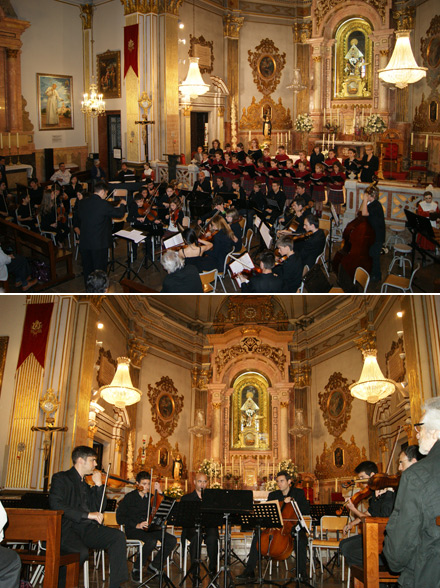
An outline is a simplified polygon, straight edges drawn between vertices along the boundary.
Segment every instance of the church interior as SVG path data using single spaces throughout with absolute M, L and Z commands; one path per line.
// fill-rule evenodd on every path
M 433 194 L 433 211 L 440 200 L 440 17 L 436 0 L 354 0 L 348 4 L 339 0 L 159 0 L 0 0 L 0 156 L 5 157 L 6 175 L 12 195 L 26 189 L 32 177 L 46 187 L 61 162 L 87 186 L 94 163 L 98 159 L 108 181 L 115 179 L 124 161 L 139 180 L 147 160 L 158 182 L 175 182 L 179 190 L 191 191 L 199 168 L 192 161 L 199 145 L 208 151 L 216 139 L 222 148 L 229 143 L 234 151 L 241 142 L 247 152 L 254 140 L 274 158 L 281 145 L 294 161 L 302 149 L 310 156 L 315 145 L 327 156 L 331 149 L 342 162 L 352 147 L 360 160 L 370 144 L 379 162 L 379 199 L 385 215 L 387 248 L 381 261 L 383 281 L 389 273 L 408 278 L 416 264 L 410 254 L 415 242 L 405 213 L 416 212 L 426 190 Z M 51 276 L 32 291 L 85 292 L 81 280 L 81 263 L 71 226 L 70 243 L 53 257 L 46 250 L 49 245 L 31 243 L 1 222 L 3 231 L 33 257 L 49 259 Z M 437 223 L 434 219 L 431 240 L 420 258 L 417 291 L 436 292 L 440 278 L 437 265 L 426 267 L 437 256 L 439 245 Z M 356 217 L 367 184 L 346 176 L 340 230 Z M 165 274 L 160 267 L 142 267 L 126 289 L 159 291 Z M 413 61 L 414 77 L 394 63 L 400 56 L 400 42 Z M 121 238 L 115 253 L 121 263 L 126 254 L 126 244 Z M 92 105 L 89 99 L 94 91 L 104 97 Z M 383 285 L 370 283 L 368 292 L 378 292 Z M 227 292 L 234 293 L 235 285 L 228 279 Z M 346 288 L 334 277 L 330 286 Z M 192 224 L 194 220 L 187 205 L 185 215 Z M 198 81 L 189 76 L 195 66 Z M 122 271 L 113 276 L 118 283 Z
M 255 499 L 265 500 L 278 471 L 290 468 L 297 488 L 302 488 L 313 509 L 341 507 L 349 494 L 355 467 L 366 459 L 376 463 L 380 472 L 397 474 L 397 456 L 406 446 L 417 444 L 415 424 L 420 423 L 424 402 L 439 395 L 439 327 L 440 299 L 434 296 L 350 296 L 163 296 L 3 295 L 1 299 L 0 359 L 1 469 L 1 502 L 10 509 L 25 499 L 30 508 L 42 508 L 53 473 L 71 468 L 71 451 L 80 444 L 95 448 L 99 466 L 123 481 L 133 481 L 139 471 L 152 471 L 166 495 L 177 497 L 192 491 L 196 472 L 207 473 L 209 488 L 252 491 Z M 319 572 L 317 563 L 315 586 L 346 586 L 339 567 L 334 576 Z M 118 501 L 133 488 L 124 483 L 107 489 L 107 497 Z M 379 371 L 362 381 L 367 358 L 373 357 Z M 131 384 L 114 377 L 124 365 Z M 105 586 L 97 575 L 90 586 Z

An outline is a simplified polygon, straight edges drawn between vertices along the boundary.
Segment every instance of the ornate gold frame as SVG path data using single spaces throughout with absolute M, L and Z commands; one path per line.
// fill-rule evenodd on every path
M 319 392 L 319 404 L 322 411 L 325 424 L 330 434 L 339 437 L 346 429 L 351 413 L 351 408 L 353 399 L 350 393 L 348 381 L 340 372 L 335 372 L 330 377 L 324 392 Z M 340 409 L 337 413 L 332 408 L 336 398 L 342 398 L 342 405 Z
M 99 368 L 96 375 L 97 381 L 99 387 L 110 384 L 116 371 L 117 367 L 117 361 L 112 358 L 111 350 L 105 350 L 102 346 L 99 350 L 99 355 L 96 364 Z M 109 379 L 109 372 L 110 368 L 108 364 L 110 364 L 114 369 L 112 376 Z
M 251 374 L 244 374 L 238 377 L 234 383 L 234 389 L 231 398 L 230 427 L 231 434 L 230 445 L 231 450 L 241 449 L 256 450 L 268 450 L 271 446 L 271 428 L 269 425 L 270 421 L 271 407 L 270 396 L 268 390 L 269 384 L 266 378 L 259 374 L 253 373 Z M 260 421 L 260 432 L 267 433 L 267 443 L 263 445 L 251 446 L 245 444 L 243 439 L 240 440 L 240 432 L 239 427 L 240 423 L 242 394 L 243 389 L 248 386 L 252 386 L 257 389 L 260 401 L 259 410 L 260 415 L 263 417 Z
M 184 395 L 179 396 L 172 380 L 168 376 L 163 376 L 159 382 L 156 382 L 155 386 L 148 384 L 148 395 L 152 408 L 152 419 L 156 430 L 163 438 L 171 435 L 176 427 L 179 419 L 179 415 L 182 410 L 184 402 Z M 161 398 L 166 398 L 171 401 L 172 405 L 171 415 L 164 417 L 160 409 L 160 402 Z
M 259 45 L 255 49 L 255 53 L 248 49 L 248 61 L 252 69 L 254 81 L 259 91 L 266 96 L 274 92 L 280 81 L 281 74 L 286 62 L 286 53 L 280 54 L 278 49 L 272 40 L 266 38 L 261 41 Z M 273 73 L 268 77 L 262 75 L 260 68 L 262 60 L 267 58 L 271 58 L 274 69 Z
M 362 447 L 362 454 L 356 443 L 353 435 L 350 440 L 350 444 L 340 437 L 335 439 L 329 448 L 325 442 L 323 451 L 321 455 L 316 457 L 316 461 L 315 474 L 318 479 L 324 479 L 339 478 L 352 475 L 355 467 L 362 461 L 367 459 L 365 451 L 365 447 Z M 344 463 L 341 467 L 336 467 L 334 456 L 335 452 L 338 448 L 342 450 Z
M 195 37 L 190 34 L 190 47 L 188 53 L 190 57 L 199 57 L 199 68 L 202 74 L 205 73 L 211 73 L 213 70 L 214 57 L 213 50 L 213 41 L 207 41 L 202 35 L 199 37 Z M 205 51 L 199 52 L 197 51 L 197 47 L 208 48 L 210 52 L 210 64 L 208 65 L 201 59 L 205 57 Z
M 436 15 L 432 19 L 429 27 L 426 33 L 426 38 L 421 38 L 420 45 L 421 55 L 423 59 L 423 65 L 428 68 L 426 81 L 434 91 L 440 83 L 440 58 L 435 66 L 431 64 L 430 55 L 433 52 L 433 40 L 440 41 L 440 15 Z M 432 92 L 430 96 L 428 99 L 432 97 Z
M 290 114 L 290 109 L 283 106 L 281 96 L 279 99 L 278 103 L 275 103 L 270 96 L 264 96 L 257 104 L 255 97 L 252 97 L 251 105 L 247 109 L 243 107 L 242 117 L 240 118 L 239 125 L 240 129 L 247 130 L 259 130 L 262 134 L 263 121 L 262 114 L 264 109 L 271 108 L 271 114 L 272 132 L 279 129 L 281 130 L 293 128 L 292 122 Z
M 371 25 L 365 20 L 360 18 L 356 18 L 343 23 L 337 30 L 335 38 L 334 51 L 336 51 L 336 66 L 334 75 L 336 76 L 336 84 L 333 84 L 334 90 L 334 98 L 340 100 L 358 100 L 372 97 L 373 71 L 373 49 L 370 37 L 373 31 Z M 348 41 L 351 34 L 358 30 L 365 36 L 365 52 L 364 57 L 366 65 L 366 74 L 365 78 L 366 84 L 364 92 L 361 97 L 360 95 L 353 96 L 343 95 L 342 86 L 344 79 L 344 74 L 345 56 L 349 50 Z
M 103 94 L 103 99 L 116 99 L 121 97 L 121 51 L 115 51 L 107 50 L 107 51 L 96 56 L 96 69 L 98 92 Z M 108 61 L 116 61 L 116 86 L 113 90 L 105 92 L 102 87 L 100 74 L 101 68 Z

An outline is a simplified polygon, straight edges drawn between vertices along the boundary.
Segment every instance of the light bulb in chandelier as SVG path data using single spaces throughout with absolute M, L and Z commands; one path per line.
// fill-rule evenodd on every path
M 210 86 L 204 82 L 199 67 L 199 57 L 189 57 L 189 67 L 186 79 L 179 85 L 179 89 L 184 97 L 194 99 L 208 92 Z
M 374 349 L 368 349 L 363 351 L 364 363 L 361 375 L 359 381 L 349 386 L 350 392 L 353 397 L 372 403 L 376 403 L 390 395 L 395 391 L 395 382 L 384 377 L 377 360 L 377 351 Z
M 98 94 L 98 90 L 97 86 L 94 82 L 94 78 L 92 76 L 92 82 L 90 86 L 89 93 L 85 93 L 83 96 L 83 100 L 81 103 L 81 110 L 84 114 L 93 118 L 105 114 L 105 103 L 103 100 L 103 94 Z
M 393 84 L 400 89 L 404 88 L 410 84 L 417 82 L 426 76 L 427 68 L 418 66 L 413 54 L 410 41 L 410 30 L 396 32 L 396 43 L 390 60 L 385 69 L 379 70 L 379 78 L 383 81 L 387 83 Z
M 119 357 L 117 360 L 118 364 L 116 372 L 110 385 L 102 386 L 99 390 L 101 397 L 108 403 L 120 408 L 134 404 L 140 401 L 142 393 L 139 389 L 135 388 L 132 384 L 129 369 L 130 359 L 125 357 Z

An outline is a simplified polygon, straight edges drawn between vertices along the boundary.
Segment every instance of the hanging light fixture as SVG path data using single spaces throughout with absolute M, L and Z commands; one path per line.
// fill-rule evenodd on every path
M 194 99 L 208 92 L 210 86 L 204 82 L 199 67 L 199 57 L 189 57 L 189 67 L 186 79 L 179 85 L 179 89 L 185 100 Z M 193 0 L 193 37 L 195 37 L 195 3 Z
M 134 404 L 140 401 L 142 393 L 139 389 L 133 387 L 129 371 L 130 359 L 126 357 L 119 357 L 117 360 L 118 364 L 116 372 L 110 385 L 103 386 L 99 389 L 100 395 L 106 402 L 120 408 Z
M 211 431 L 210 427 L 205 426 L 205 419 L 204 412 L 201 408 L 196 411 L 195 421 L 195 425 L 188 428 L 189 432 L 197 437 L 202 437 L 209 434 Z
M 93 26 L 93 13 L 92 15 L 91 32 L 92 40 L 91 38 L 92 54 L 92 77 L 89 92 L 83 95 L 83 100 L 81 103 L 81 109 L 82 113 L 93 118 L 100 116 L 105 114 L 105 103 L 103 100 L 103 94 L 98 94 L 97 84 L 95 83 L 94 68 L 94 49 Z
M 288 432 L 292 435 L 296 437 L 300 438 L 304 436 L 311 431 L 311 427 L 305 425 L 304 420 L 304 413 L 303 409 L 295 409 L 295 424 Z
M 363 349 L 364 363 L 361 375 L 359 381 L 349 386 L 352 396 L 370 403 L 376 403 L 390 395 L 395 391 L 396 385 L 394 381 L 384 377 L 377 361 L 377 350 L 373 349 Z
M 387 83 L 393 84 L 400 89 L 404 88 L 410 84 L 417 82 L 426 76 L 427 68 L 418 66 L 413 54 L 410 41 L 410 30 L 396 31 L 396 43 L 390 60 L 385 69 L 379 70 L 379 78 L 383 81 Z

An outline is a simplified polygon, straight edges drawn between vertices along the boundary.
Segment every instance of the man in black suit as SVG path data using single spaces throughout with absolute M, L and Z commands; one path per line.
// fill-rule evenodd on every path
M 273 224 L 278 217 L 284 209 L 286 198 L 285 193 L 281 189 L 279 180 L 275 180 L 272 182 L 272 186 L 267 195 L 267 200 L 270 200 L 274 202 L 274 204 L 267 202 L 265 212 L 266 216 L 265 217 L 269 223 Z
M 0 155 L 0 182 L 5 182 L 6 186 L 7 189 L 8 187 L 6 171 L 6 160 L 4 156 Z
M 250 278 L 249 282 L 241 284 L 241 291 L 244 293 L 280 293 L 282 290 L 282 280 L 277 276 L 273 274 L 272 270 L 275 264 L 275 256 L 273 252 L 269 250 L 266 250 L 261 253 L 259 257 L 259 267 L 262 273 L 257 273 Z
M 275 500 L 286 503 L 291 502 L 292 499 L 295 500 L 302 515 L 310 515 L 310 506 L 308 501 L 305 496 L 303 489 L 293 486 L 290 474 L 287 471 L 283 470 L 277 473 L 276 480 L 279 489 L 269 493 L 267 501 L 273 501 Z M 254 571 L 258 561 L 257 536 L 254 534 L 246 566 L 241 574 L 237 576 L 236 580 L 242 580 L 251 581 L 255 579 L 255 573 Z M 297 563 L 297 575 L 306 579 L 307 543 L 307 539 L 305 531 L 301 530 L 299 537 L 299 560 Z
M 324 250 L 326 240 L 324 231 L 319 228 L 319 220 L 315 215 L 309 214 L 304 221 L 304 228 L 306 232 L 311 232 L 312 234 L 302 241 L 297 241 L 295 248 L 300 255 L 303 267 L 306 265 L 310 268 L 315 264 L 317 258 Z
M 285 259 L 274 267 L 273 273 L 282 279 L 282 292 L 291 293 L 296 293 L 302 281 L 302 272 L 303 268 L 300 256 L 294 254 L 294 242 L 291 236 L 283 236 L 276 242 L 280 255 Z
M 96 269 L 107 270 L 107 263 L 108 249 L 112 244 L 111 240 L 112 222 L 112 218 L 122 218 L 125 213 L 125 200 L 121 200 L 118 207 L 114 208 L 110 203 L 105 200 L 107 193 L 107 186 L 102 183 L 98 183 L 95 187 L 94 195 L 90 198 L 81 200 L 78 207 L 78 226 L 80 233 L 80 242 L 79 246 L 81 253 L 83 268 L 84 280 L 87 285 L 87 276 Z
M 209 561 L 209 569 L 211 574 L 215 575 L 217 571 L 218 545 L 219 535 L 217 527 L 203 529 L 203 534 L 207 549 Z M 192 501 L 198 501 L 202 502 L 202 491 L 206 488 L 208 481 L 206 474 L 200 472 L 196 474 L 194 481 L 195 491 L 185 495 L 181 498 L 181 502 Z M 184 536 L 190 543 L 190 555 L 192 564 L 197 557 L 196 529 L 192 527 L 184 529 Z M 183 539 L 182 540 L 182 544 L 184 544 Z
M 89 549 L 104 549 L 108 552 L 110 567 L 110 577 L 109 588 L 119 588 L 128 578 L 125 535 L 117 529 L 103 526 L 103 515 L 100 508 L 104 490 L 101 473 L 95 469 L 97 464 L 97 454 L 93 449 L 87 446 L 77 446 L 72 453 L 73 467 L 69 470 L 53 474 L 49 497 L 49 504 L 51 509 L 64 511 L 61 530 L 61 551 L 68 553 L 80 553 L 80 566 L 89 558 Z M 66 568 L 62 567 L 60 571 L 58 587 L 61 588 L 65 586 Z M 83 477 L 91 474 L 95 486 L 89 486 Z M 104 495 L 102 510 L 105 510 L 106 500 Z

